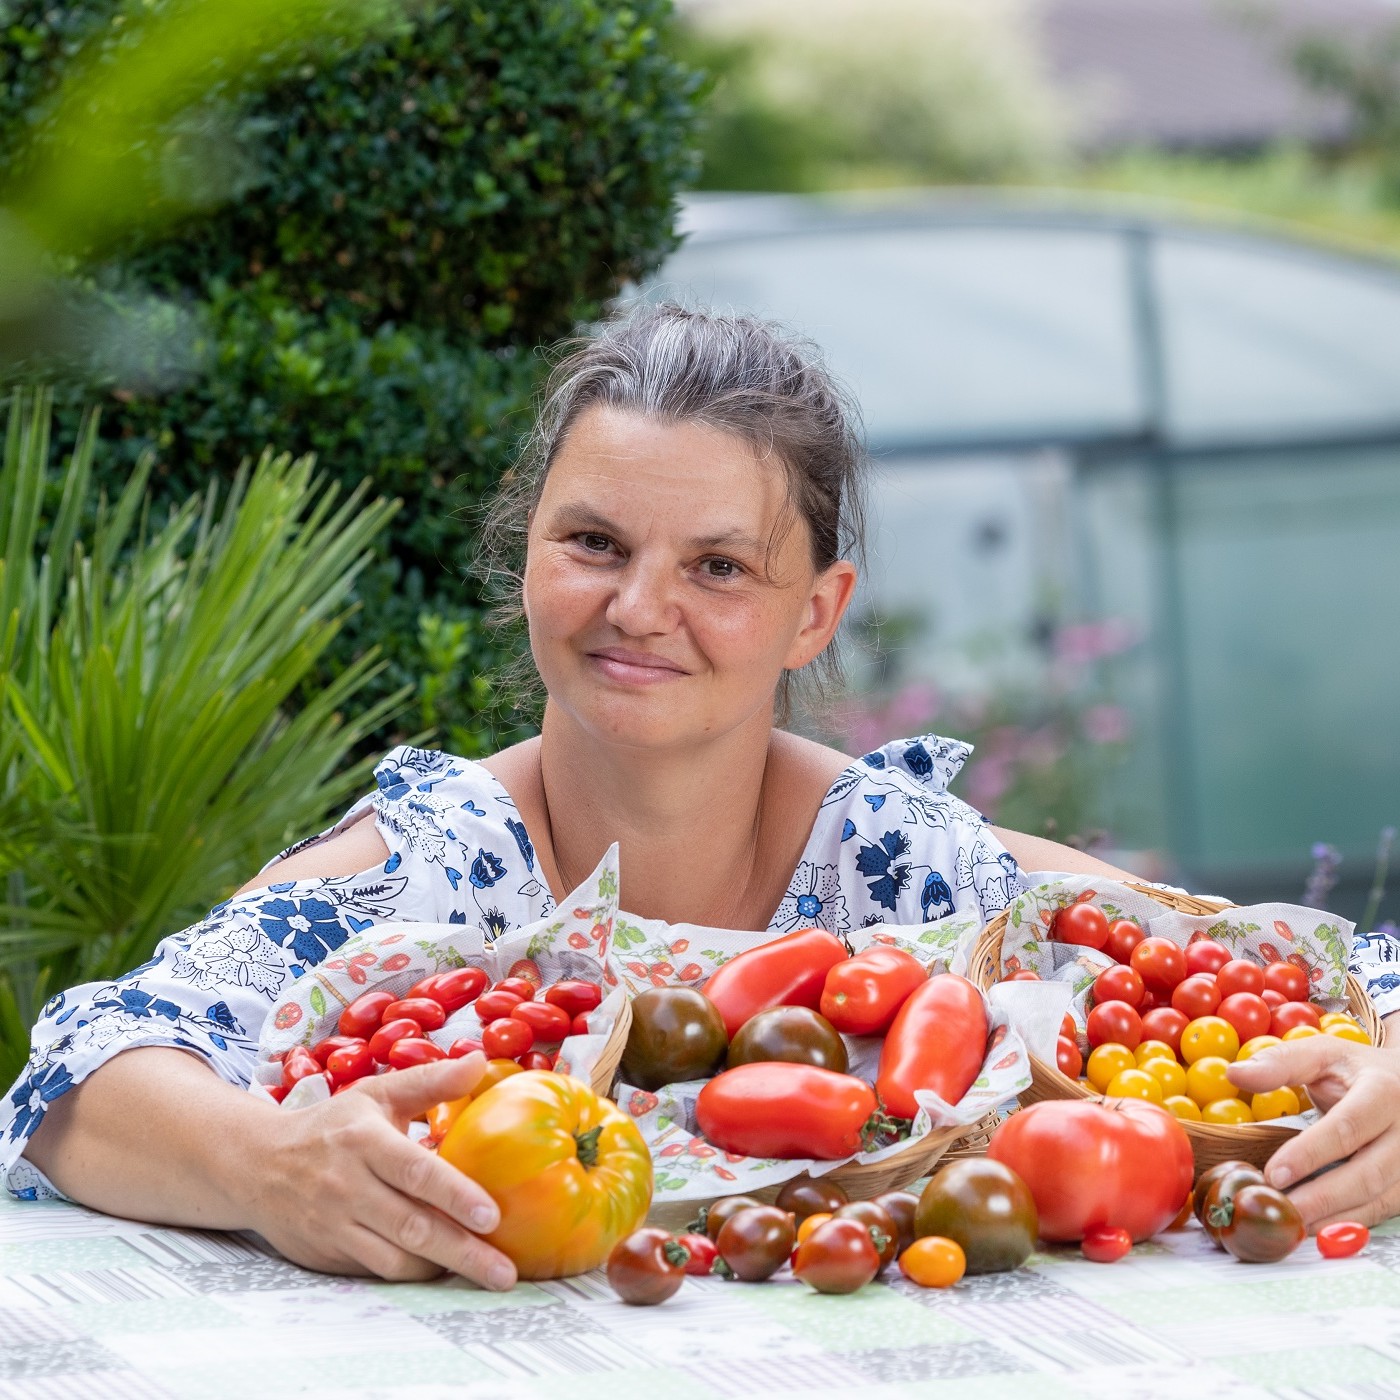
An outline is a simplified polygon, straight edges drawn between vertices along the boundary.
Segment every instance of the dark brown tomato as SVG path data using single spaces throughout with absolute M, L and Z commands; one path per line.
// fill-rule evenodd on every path
M 786 1062 L 810 1065 L 843 1074 L 848 1071 L 848 1056 L 844 1042 L 829 1021 L 817 1012 L 805 1007 L 781 1006 L 760 1012 L 746 1022 L 734 1036 L 729 1046 L 727 1064 L 731 1069 L 740 1065 L 763 1062 Z
M 871 1232 L 872 1242 L 879 1253 L 882 1270 L 895 1260 L 899 1252 L 899 1231 L 897 1223 L 886 1209 L 873 1200 L 859 1200 L 840 1207 L 833 1214 L 834 1219 L 854 1219 L 865 1225 Z
M 723 1021 L 715 1005 L 693 988 L 669 987 L 646 990 L 632 1002 L 632 1020 L 621 1063 L 622 1078 L 628 1083 L 649 1092 L 671 1083 L 710 1077 L 723 1065 L 728 1043 Z
M 874 1202 L 884 1208 L 893 1221 L 898 1232 L 898 1248 L 901 1255 L 915 1237 L 915 1219 L 919 1197 L 913 1193 L 906 1191 L 891 1191 L 875 1197 Z
M 744 1194 L 718 1199 L 703 1212 L 703 1231 L 713 1240 L 717 1238 L 723 1226 L 731 1216 L 741 1210 L 763 1204 L 755 1198 Z
M 1283 1192 L 1262 1184 L 1248 1184 L 1235 1191 L 1229 1207 L 1229 1220 L 1218 1226 L 1219 1241 L 1228 1252 L 1243 1262 L 1271 1263 L 1284 1259 L 1300 1245 L 1306 1233 L 1300 1212 Z
M 965 1250 L 968 1275 L 1010 1271 L 1025 1262 L 1035 1247 L 1039 1221 L 1033 1196 L 1023 1180 L 1007 1166 L 990 1158 L 957 1161 L 943 1168 L 924 1186 L 915 1215 L 916 1238 L 934 1235 L 952 1239 Z
M 618 1243 L 609 1256 L 606 1268 L 609 1283 L 623 1302 L 635 1305 L 653 1305 L 665 1301 L 679 1289 L 684 1279 L 689 1255 L 670 1233 L 658 1228 L 648 1227 L 636 1231 Z
M 1238 1159 L 1230 1159 L 1206 1169 L 1196 1180 L 1193 1190 L 1193 1210 L 1197 1220 L 1204 1226 L 1205 1222 L 1206 1198 L 1212 1185 L 1223 1176 L 1236 1169 L 1251 1169 L 1251 1164 Z M 1261 1172 L 1259 1179 L 1263 1180 Z
M 799 1224 L 810 1215 L 821 1213 L 831 1214 L 850 1201 L 846 1193 L 837 1183 L 822 1179 L 818 1180 L 803 1174 L 785 1183 L 776 1197 L 775 1204 L 781 1209 L 791 1212 Z
M 1241 1164 L 1230 1171 L 1223 1173 L 1214 1180 L 1206 1192 L 1202 1216 L 1202 1225 L 1209 1237 L 1218 1245 L 1222 1245 L 1221 1230 L 1232 1218 L 1233 1202 L 1237 1193 L 1246 1187 L 1264 1184 L 1263 1173 L 1257 1168 L 1247 1164 Z
M 796 1233 L 792 1215 L 773 1206 L 758 1205 L 735 1212 L 725 1221 L 716 1239 L 719 1254 L 736 1278 L 753 1282 L 766 1280 L 787 1262 L 795 1244 Z
M 822 1293 L 841 1294 L 854 1292 L 870 1282 L 884 1266 L 871 1240 L 869 1230 L 857 1220 L 832 1219 L 819 1226 L 797 1247 L 793 1260 L 793 1272 L 798 1279 Z

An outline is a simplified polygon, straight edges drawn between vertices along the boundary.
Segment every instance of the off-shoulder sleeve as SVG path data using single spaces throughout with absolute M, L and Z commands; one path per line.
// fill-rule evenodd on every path
M 1358 933 L 1354 939 L 1351 958 L 1351 969 L 1365 985 L 1369 996 L 1381 1017 L 1400 1010 L 1400 933 L 1392 924 L 1367 933 Z

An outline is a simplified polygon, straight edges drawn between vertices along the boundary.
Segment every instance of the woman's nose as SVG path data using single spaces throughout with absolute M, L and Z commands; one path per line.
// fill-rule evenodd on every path
M 672 594 L 673 580 L 669 569 L 658 563 L 650 563 L 634 556 L 616 576 L 616 585 L 605 614 L 608 622 L 622 632 L 636 636 L 667 632 L 675 626 L 677 609 Z

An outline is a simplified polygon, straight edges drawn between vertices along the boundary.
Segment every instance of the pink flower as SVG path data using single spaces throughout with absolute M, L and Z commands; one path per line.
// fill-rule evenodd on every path
M 1120 705 L 1100 704 L 1089 707 L 1082 716 L 1082 725 L 1085 736 L 1092 742 L 1098 744 L 1120 743 L 1126 741 L 1131 731 L 1130 717 Z
M 1109 618 L 1102 621 L 1068 625 L 1058 630 L 1054 641 L 1057 659 L 1071 665 L 1086 665 L 1098 660 L 1125 652 L 1139 640 L 1137 632 L 1125 619 Z

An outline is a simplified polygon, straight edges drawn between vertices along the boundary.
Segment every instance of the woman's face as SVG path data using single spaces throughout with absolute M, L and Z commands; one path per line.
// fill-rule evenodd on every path
M 747 442 L 697 423 L 673 423 L 607 408 L 593 408 L 579 418 L 558 451 L 530 524 L 523 592 L 532 650 L 552 705 L 602 741 L 646 748 L 685 746 L 724 735 L 748 723 L 771 725 L 775 690 L 784 669 L 802 667 L 820 653 L 834 632 L 854 587 L 855 568 L 844 560 L 819 573 L 812 566 L 806 522 L 791 515 L 783 466 L 759 458 Z

